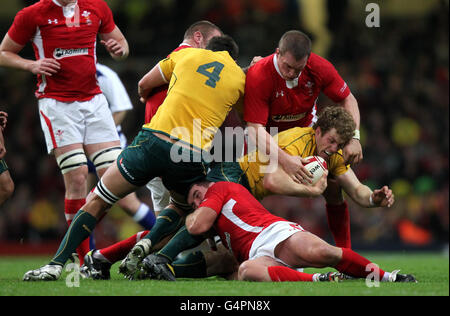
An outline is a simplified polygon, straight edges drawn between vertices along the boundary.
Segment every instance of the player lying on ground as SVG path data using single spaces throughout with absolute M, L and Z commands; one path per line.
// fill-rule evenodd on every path
M 213 229 L 220 237 L 223 243 L 234 255 L 239 263 L 238 280 L 257 281 L 313 281 L 316 276 L 293 270 L 299 268 L 314 267 L 318 268 L 331 267 L 349 276 L 357 278 L 365 278 L 370 275 L 375 275 L 381 282 L 417 282 L 414 276 L 410 275 L 398 274 L 399 270 L 388 272 L 374 265 L 372 270 L 367 268 L 371 262 L 350 249 L 335 247 L 330 245 L 315 235 L 304 230 L 299 224 L 287 221 L 270 213 L 241 185 L 228 182 L 219 182 L 215 183 L 207 181 L 193 185 L 188 195 L 188 202 L 196 207 L 195 211 L 187 216 L 186 221 L 187 230 L 194 235 L 204 234 Z

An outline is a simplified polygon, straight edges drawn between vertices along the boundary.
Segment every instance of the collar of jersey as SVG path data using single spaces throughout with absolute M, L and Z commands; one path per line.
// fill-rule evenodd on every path
M 286 84 L 286 87 L 290 89 L 294 88 L 299 85 L 298 84 L 299 77 L 301 76 L 302 72 L 300 72 L 297 78 L 293 80 L 285 80 Z M 273 54 L 273 63 L 276 70 L 280 77 L 284 79 L 279 69 L 277 61 L 277 53 Z

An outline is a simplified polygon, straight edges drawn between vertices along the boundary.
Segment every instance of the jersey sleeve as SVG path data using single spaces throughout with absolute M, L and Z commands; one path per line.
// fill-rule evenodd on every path
M 15 42 L 23 46 L 33 37 L 36 32 L 36 28 L 37 28 L 33 14 L 30 14 L 30 8 L 25 8 L 18 12 L 8 32 L 9 37 Z
M 208 190 L 203 201 L 202 202 L 199 207 L 207 207 L 213 209 L 217 214 L 221 214 L 220 213 L 224 204 L 225 196 L 226 198 L 225 191 L 223 185 L 220 184 L 222 183 L 216 183 L 208 189 Z
M 172 53 L 170 56 L 162 60 L 158 63 L 159 69 L 165 80 L 168 82 L 170 81 L 176 63 L 175 61 L 177 53 Z
M 266 126 L 269 116 L 269 101 L 271 89 L 270 84 L 270 78 L 266 78 L 262 71 L 261 67 L 254 66 L 249 68 L 246 78 L 244 100 L 244 119 L 246 122 L 262 124 L 264 126 Z
M 100 29 L 99 28 L 99 33 L 106 34 L 110 33 L 113 31 L 116 26 L 114 21 L 112 12 L 104 0 L 99 1 L 100 5 L 100 9 L 102 13 Z
M 323 87 L 323 93 L 332 100 L 337 103 L 343 101 L 350 93 L 350 89 L 346 83 L 339 74 L 333 65 L 328 61 L 322 58 L 320 61 L 320 74 Z
M 343 157 L 342 150 L 338 150 L 340 151 L 334 154 L 330 157 L 329 168 L 328 167 L 330 174 L 331 174 L 335 176 L 339 176 L 347 172 L 350 167 L 350 165 L 345 165 L 344 159 Z

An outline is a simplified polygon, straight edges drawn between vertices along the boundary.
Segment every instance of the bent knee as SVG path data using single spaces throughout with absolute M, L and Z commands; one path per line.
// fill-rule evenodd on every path
M 270 281 L 270 276 L 268 275 L 267 268 L 266 266 L 259 264 L 256 263 L 248 260 L 249 261 L 245 261 L 239 266 L 238 273 L 238 280 L 245 281 Z

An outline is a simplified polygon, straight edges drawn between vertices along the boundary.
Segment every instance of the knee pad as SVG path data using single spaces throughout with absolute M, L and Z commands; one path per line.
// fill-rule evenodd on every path
M 121 153 L 122 149 L 122 148 L 118 146 L 116 147 L 112 147 L 104 149 L 103 149 L 92 154 L 89 158 L 92 162 L 94 165 L 96 170 L 109 167 L 111 165 L 115 162 L 120 153 Z
M 87 159 L 84 151 L 80 148 L 65 153 L 56 158 L 57 163 L 61 170 L 62 174 L 64 174 L 72 170 L 79 168 L 79 167 L 87 165 Z

